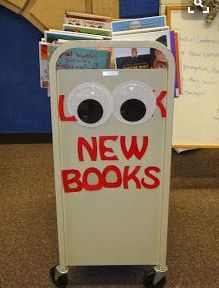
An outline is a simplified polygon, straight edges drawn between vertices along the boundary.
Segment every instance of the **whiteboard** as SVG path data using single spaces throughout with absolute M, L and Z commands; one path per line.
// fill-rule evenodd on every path
M 197 12 L 189 15 L 186 10 L 172 10 L 170 14 L 171 28 L 179 32 L 179 41 L 180 51 L 183 93 L 178 99 L 175 99 L 173 137 L 173 147 L 219 147 L 219 15 L 212 24 L 209 25 L 204 22 L 202 13 Z

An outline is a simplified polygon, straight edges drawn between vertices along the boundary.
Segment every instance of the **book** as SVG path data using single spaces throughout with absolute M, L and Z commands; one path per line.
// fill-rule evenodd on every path
M 75 25 L 69 24 L 63 24 L 63 30 L 65 31 L 81 33 L 89 34 L 98 35 L 105 37 L 111 38 L 111 30 L 107 29 L 98 28 L 82 26 Z
M 48 89 L 49 85 L 49 60 L 50 58 L 49 51 L 48 47 L 52 45 L 60 45 L 60 44 L 68 42 L 69 41 L 60 39 L 62 40 L 55 41 L 52 43 L 45 42 L 45 38 L 41 38 L 41 40 L 39 43 L 39 57 L 40 75 L 40 87 Z
M 69 40 L 103 40 L 103 37 L 98 35 L 87 34 L 83 33 L 70 32 L 58 30 L 48 30 L 50 31 L 45 31 L 44 34 L 45 41 L 51 43 L 54 41 L 58 41 L 58 39 Z
M 143 0 L 139 1 L 127 0 L 120 0 L 119 4 L 120 12 L 120 18 L 125 18 L 144 17 L 148 17 L 152 16 L 159 15 L 160 4 L 160 0 Z
M 169 30 L 169 26 L 164 26 L 162 27 L 156 27 L 146 28 L 138 29 L 130 30 L 126 30 L 114 32 L 112 32 L 112 36 L 125 35 L 132 34 L 136 34 L 150 32 L 161 31 L 165 30 Z
M 110 62 L 112 50 L 110 49 L 102 49 L 80 48 L 72 48 L 67 51 L 60 56 L 57 62 L 57 70 L 78 69 L 105 69 L 110 68 Z M 53 53 L 53 52 L 65 42 L 59 41 L 52 43 L 45 43 L 41 41 L 39 44 L 40 50 L 44 48 L 44 60 L 40 55 L 40 65 L 41 69 L 40 70 L 41 88 L 46 88 L 48 97 L 50 97 L 49 80 L 49 63 Z
M 159 68 L 167 68 L 167 64 L 162 56 L 155 51 L 151 48 L 138 48 L 132 47 L 134 48 L 115 48 L 114 51 L 116 66 L 119 69 L 147 69 L 154 68 L 152 69 Z M 152 40 L 160 42 L 169 48 L 171 47 L 170 37 L 170 33 L 170 30 L 160 31 L 125 35 L 113 36 L 113 40 L 122 40 L 126 41 L 139 40 Z
M 171 51 L 174 57 L 176 63 L 176 57 L 177 57 L 176 55 L 177 51 L 176 53 L 175 38 L 174 31 L 170 31 L 170 37 L 171 47 Z M 178 82 L 176 69 L 175 71 L 175 95 L 173 96 L 178 97 L 179 95 Z
M 59 58 L 57 62 L 57 70 L 76 69 L 104 69 L 109 68 L 110 61 L 111 51 L 107 50 L 102 50 L 87 48 L 71 48 L 62 54 Z M 53 45 L 49 46 L 49 57 L 50 59 L 53 53 L 60 45 L 60 44 L 56 45 Z
M 97 28 L 104 29 L 111 29 L 111 19 L 110 17 L 94 15 L 92 14 L 76 13 L 74 12 L 66 11 L 64 21 L 65 24 L 70 24 L 80 26 Z
M 156 49 L 142 48 L 138 48 L 132 47 L 134 48 L 115 48 L 114 52 L 115 56 L 115 64 L 118 69 L 148 69 L 167 68 L 168 64 L 164 56 L 160 51 L 156 51 Z M 169 48 L 174 56 L 175 59 L 179 57 L 178 52 L 179 54 L 178 47 L 176 47 L 176 43 L 174 31 L 164 30 L 153 32 L 147 32 L 131 34 L 117 35 L 113 35 L 113 40 L 121 40 L 125 41 L 138 40 L 152 40 L 157 41 L 163 44 Z M 175 90 L 175 97 L 178 97 L 180 93 L 180 77 L 179 73 L 176 73 Z M 178 69 L 176 67 L 176 72 Z
M 179 35 L 178 31 L 174 31 L 174 36 L 175 50 L 175 54 L 176 70 L 176 75 L 178 91 L 179 95 L 183 94 L 182 93 L 182 86 L 181 75 L 181 71 L 180 67 L 181 67 L 180 63 L 179 48 Z
M 112 21 L 112 31 L 115 32 L 127 30 L 135 30 L 139 29 L 157 27 L 161 27 L 166 26 L 166 16 L 158 16 L 154 17 L 136 18 L 134 19 L 126 20 Z
M 49 74 L 48 59 L 49 55 L 48 54 L 48 47 L 50 44 L 43 41 L 42 40 L 44 39 L 41 39 L 40 43 L 39 41 L 39 54 L 40 78 L 40 87 L 42 88 L 46 88 L 47 90 L 49 83 Z

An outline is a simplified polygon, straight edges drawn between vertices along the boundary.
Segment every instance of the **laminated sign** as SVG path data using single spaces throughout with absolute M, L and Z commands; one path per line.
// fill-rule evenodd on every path
M 166 244 L 170 165 L 173 104 L 174 92 L 174 66 L 172 54 L 166 47 L 159 43 L 151 42 L 90 41 L 83 42 L 76 41 L 63 45 L 55 51 L 51 59 L 50 68 L 50 81 L 52 112 L 54 154 L 55 166 L 56 192 L 60 257 L 61 267 L 76 265 L 160 265 L 164 270 L 166 266 Z M 168 59 L 168 69 L 60 69 L 59 62 L 60 57 L 70 49 L 75 48 L 79 49 L 81 44 L 84 49 L 98 47 L 103 51 L 109 48 L 136 47 L 160 49 Z

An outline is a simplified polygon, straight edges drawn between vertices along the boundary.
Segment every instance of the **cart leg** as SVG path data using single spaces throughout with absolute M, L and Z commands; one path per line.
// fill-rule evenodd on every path
M 67 272 L 68 274 L 69 268 L 67 267 L 55 266 L 51 268 L 50 273 L 50 274 L 52 281 L 56 287 L 61 288 L 65 288 L 68 284 L 68 277 Z
M 153 270 L 145 276 L 144 283 L 145 288 L 160 288 L 164 287 L 164 286 L 166 282 L 165 274 L 167 271 L 167 266 L 163 267 L 164 266 L 155 266 Z
M 168 269 L 167 266 L 161 267 L 163 266 L 155 266 L 154 268 L 155 272 L 155 276 L 153 281 L 153 285 L 156 285 L 161 282 L 164 282 L 163 286 L 160 287 L 163 287 L 166 281 L 165 276 L 166 273 Z

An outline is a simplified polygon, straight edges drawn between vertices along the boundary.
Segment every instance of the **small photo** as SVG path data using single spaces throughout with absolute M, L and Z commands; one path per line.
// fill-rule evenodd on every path
M 115 50 L 116 64 L 117 69 L 148 69 L 150 64 L 149 63 L 150 58 L 149 49 L 147 48 L 138 48 L 135 47 L 131 48 L 116 48 Z

